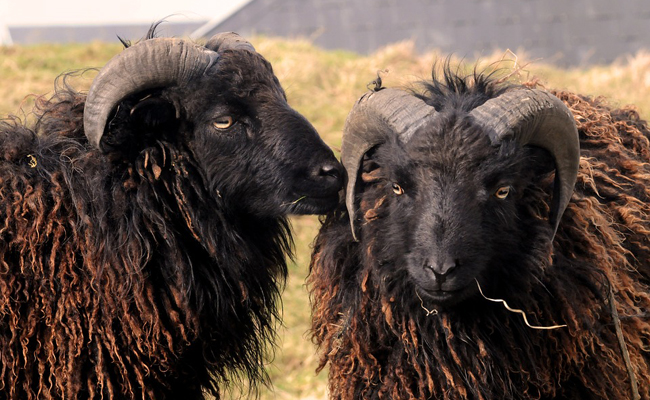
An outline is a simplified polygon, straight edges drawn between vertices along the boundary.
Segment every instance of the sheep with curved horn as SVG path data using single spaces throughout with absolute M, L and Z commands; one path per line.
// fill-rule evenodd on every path
M 650 172 L 650 130 L 634 111 L 612 109 L 599 102 L 566 92 L 551 92 L 498 83 L 482 73 L 464 79 L 446 68 L 444 78 L 425 82 L 422 94 L 386 88 L 363 96 L 350 112 L 344 130 L 342 161 L 348 172 L 345 203 L 327 215 L 314 246 L 309 283 L 313 307 L 312 335 L 321 353 L 321 368 L 329 367 L 329 386 L 332 399 L 650 399 L 650 260 Z
M 287 104 L 286 96 L 268 63 L 247 41 L 232 32 L 213 37 L 203 46 L 181 39 L 150 38 L 125 49 L 100 70 L 86 98 L 63 83 L 50 100 L 40 99 L 35 110 L 36 124 L 28 124 L 12 118 L 0 122 L 0 222 L 0 391 L 5 399 L 202 399 L 205 393 L 218 397 L 229 382 L 245 379 L 255 386 L 269 381 L 264 366 L 268 349 L 274 343 L 278 296 L 287 272 L 285 257 L 293 245 L 286 214 L 323 213 L 335 207 L 343 179 L 343 169 L 309 122 Z

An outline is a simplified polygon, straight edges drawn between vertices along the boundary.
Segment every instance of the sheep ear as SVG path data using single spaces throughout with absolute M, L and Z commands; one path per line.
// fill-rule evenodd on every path
M 169 101 L 159 98 L 148 98 L 141 101 L 133 107 L 130 113 L 130 121 L 138 131 L 156 131 L 167 128 L 171 124 L 175 125 L 175 123 L 178 118 L 176 107 Z
M 560 220 L 572 196 L 579 168 L 580 154 L 579 136 L 572 113 L 562 101 L 550 93 L 534 89 L 520 89 L 504 93 L 469 112 L 477 123 L 485 128 L 493 144 L 497 144 L 508 139 L 515 140 L 522 146 L 536 146 L 547 150 L 554 157 L 556 173 L 550 220 L 554 235 L 558 228 Z
M 540 177 L 545 176 L 555 171 L 555 162 L 552 154 L 546 149 L 536 146 L 528 146 L 529 155 L 528 157 L 530 161 L 529 164 L 531 168 L 531 172 L 536 176 Z
M 216 53 L 185 40 L 164 38 L 156 38 L 141 42 L 126 49 L 108 62 L 93 81 L 88 93 L 84 109 L 84 131 L 90 143 L 94 146 L 104 151 L 100 146 L 110 116 L 114 111 L 115 107 L 128 97 L 146 90 L 177 85 L 182 86 L 202 75 L 218 61 L 219 57 Z
M 179 123 L 176 107 L 168 101 L 157 97 L 149 97 L 132 105 L 134 101 L 125 101 L 118 106 L 115 116 L 108 121 L 110 127 L 100 140 L 100 146 L 105 151 L 113 151 L 125 147 L 138 151 L 153 144 L 158 139 L 175 137 Z
M 367 184 L 371 184 L 377 182 L 380 178 L 382 170 L 381 171 L 381 166 L 378 162 L 375 157 L 373 157 L 377 148 L 375 147 L 367 152 L 363 157 L 360 167 L 360 176 L 363 183 Z

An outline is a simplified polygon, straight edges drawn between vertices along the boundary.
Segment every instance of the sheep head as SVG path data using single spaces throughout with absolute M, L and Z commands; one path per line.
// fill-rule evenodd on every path
M 572 115 L 560 100 L 545 91 L 526 89 L 506 91 L 476 107 L 469 109 L 447 107 L 437 110 L 422 99 L 402 90 L 385 89 L 362 96 L 350 113 L 344 130 L 342 161 L 348 172 L 346 204 L 353 233 L 368 249 L 365 254 L 395 280 L 396 271 L 406 271 L 418 294 L 426 296 L 438 306 L 451 306 L 478 292 L 475 281 L 507 262 L 511 246 L 520 246 L 520 237 L 532 223 L 545 240 L 551 240 L 572 194 L 577 174 L 579 158 L 578 135 Z M 530 189 L 537 180 L 555 170 L 554 191 L 546 222 L 539 223 L 543 210 L 535 216 L 524 209 L 530 204 L 524 197 L 534 195 Z
M 148 39 L 126 49 L 110 61 L 95 78 L 88 95 L 84 113 L 84 129 L 90 143 L 103 152 L 125 157 L 129 161 L 144 156 L 146 148 L 156 147 L 159 142 L 171 143 L 189 153 L 214 197 L 229 202 L 229 206 L 255 215 L 273 217 L 289 213 L 304 214 L 325 212 L 336 204 L 343 177 L 342 168 L 309 122 L 287 104 L 285 94 L 270 65 L 246 40 L 233 33 L 216 34 L 203 47 L 187 40 L 164 38 Z

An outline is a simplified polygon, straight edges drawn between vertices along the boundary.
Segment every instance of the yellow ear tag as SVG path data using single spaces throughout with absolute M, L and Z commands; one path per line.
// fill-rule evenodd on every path
M 31 154 L 30 154 L 26 156 L 29 159 L 28 164 L 31 168 L 35 168 L 37 165 L 37 161 L 36 157 Z

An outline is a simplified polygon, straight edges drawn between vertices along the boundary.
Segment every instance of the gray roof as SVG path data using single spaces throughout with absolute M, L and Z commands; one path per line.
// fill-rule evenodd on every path
M 101 41 L 116 43 L 119 37 L 134 41 L 145 36 L 151 24 L 132 24 L 130 25 L 110 25 L 88 26 L 10 26 L 9 31 L 14 44 L 62 43 Z M 159 25 L 157 29 L 159 36 L 174 37 L 185 37 L 207 22 L 205 21 L 179 23 L 165 22 Z
M 394 0 L 252 0 L 227 19 L 203 29 L 201 33 L 207 37 L 222 31 L 235 31 L 243 35 L 264 34 L 291 38 L 304 37 L 312 39 L 315 44 L 328 49 L 346 49 L 367 54 L 388 43 L 412 38 L 419 50 L 439 49 L 444 52 L 469 57 L 487 55 L 498 49 L 524 50 L 530 56 L 563 65 L 580 65 L 611 62 L 618 57 L 650 47 L 650 0 L 640 0 Z

